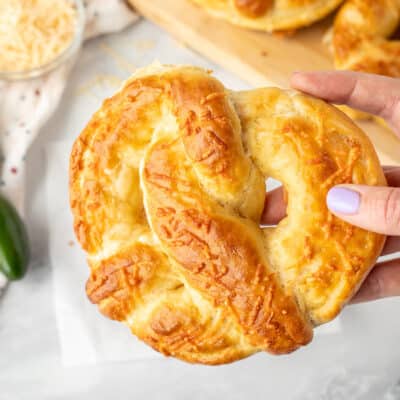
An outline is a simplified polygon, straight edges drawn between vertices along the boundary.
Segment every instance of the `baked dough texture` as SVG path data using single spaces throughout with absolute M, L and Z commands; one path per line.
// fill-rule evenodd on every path
M 400 76 L 400 42 L 396 40 L 390 40 L 390 36 L 396 31 L 400 22 L 400 0 L 347 0 L 338 13 L 334 22 L 332 41 L 336 68 L 374 73 L 396 77 Z
M 365 134 L 343 113 L 322 101 L 291 91 L 269 88 L 240 92 L 229 91 L 207 71 L 195 67 L 154 65 L 138 71 L 130 78 L 119 92 L 104 102 L 75 142 L 70 159 L 70 200 L 77 238 L 86 252 L 91 271 L 86 288 L 88 297 L 109 318 L 123 322 L 142 340 L 160 352 L 191 362 L 210 364 L 228 363 L 260 351 L 276 354 L 289 353 L 311 341 L 313 327 L 332 320 L 355 292 L 383 249 L 384 237 L 349 225 L 330 214 L 325 204 L 326 193 L 334 184 L 347 183 L 385 185 L 385 179 L 373 147 Z M 270 176 L 282 181 L 288 194 L 287 215 L 276 227 L 260 228 L 259 223 L 265 200 L 265 181 Z
M 307 26 L 323 18 L 333 11 L 344 0 L 191 0 L 195 3 L 206 9 L 208 12 L 217 17 L 225 19 L 234 24 L 249 28 L 271 32 L 283 30 L 291 30 Z
M 400 0 L 347 0 L 340 9 L 335 18 L 331 38 L 335 69 L 372 73 L 394 77 L 400 77 L 400 41 L 389 39 L 397 29 L 400 23 Z M 353 119 L 367 119 L 373 117 L 369 114 L 344 106 L 339 107 Z M 374 118 L 380 123 L 387 126 L 381 118 Z

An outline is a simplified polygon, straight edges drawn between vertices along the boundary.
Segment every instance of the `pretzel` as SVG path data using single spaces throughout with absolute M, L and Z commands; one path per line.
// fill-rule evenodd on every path
M 117 94 L 104 102 L 75 142 L 70 159 L 70 200 L 77 238 L 86 252 L 91 271 L 86 288 L 89 299 L 109 318 L 123 322 L 141 339 L 158 351 L 191 362 L 210 364 L 227 363 L 261 351 L 284 355 L 311 341 L 313 327 L 333 319 L 357 289 L 381 252 L 385 237 L 349 225 L 330 214 L 325 204 L 326 192 L 335 184 L 352 182 L 384 186 L 385 179 L 374 150 L 366 135 L 341 112 L 324 102 L 292 91 L 270 88 L 241 92 L 229 91 L 207 71 L 189 66 L 165 66 L 153 65 L 135 73 Z M 265 197 L 265 180 L 270 176 L 282 181 L 288 194 L 287 217 L 274 228 L 259 228 Z
M 336 68 L 367 72 L 391 76 L 400 76 L 400 45 L 398 41 L 388 39 L 396 30 L 400 21 L 400 0 L 347 0 L 336 16 L 333 29 L 333 48 Z
M 274 31 L 288 31 L 310 25 L 315 22 L 323 18 L 335 9 L 343 0 L 192 0 L 213 15 L 217 17 L 225 19 L 234 24 L 249 28 L 271 32 Z
M 390 40 L 390 36 L 395 32 L 400 22 L 400 0 L 347 0 L 336 15 L 334 22 L 332 36 L 332 45 L 335 67 L 341 70 L 350 70 L 385 75 L 393 77 L 400 77 L 400 42 L 396 40 Z M 344 106 L 340 106 L 350 117 L 358 119 L 367 119 L 371 117 L 369 114 L 354 110 Z M 383 120 L 377 118 L 378 122 L 384 124 Z

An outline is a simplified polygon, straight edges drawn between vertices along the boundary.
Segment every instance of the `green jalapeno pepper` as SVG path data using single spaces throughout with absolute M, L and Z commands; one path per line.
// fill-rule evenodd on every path
M 30 255 L 29 241 L 26 229 L 23 222 L 19 216 L 15 208 L 5 199 L 0 196 L 0 271 L 10 280 L 14 280 L 21 279 L 25 274 L 28 267 Z

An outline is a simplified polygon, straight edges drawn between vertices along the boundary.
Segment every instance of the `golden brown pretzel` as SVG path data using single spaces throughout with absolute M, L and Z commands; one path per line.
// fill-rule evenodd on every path
M 343 0 L 192 0 L 212 14 L 216 16 L 227 20 L 232 23 L 246 27 L 270 32 L 280 30 L 291 30 L 307 26 L 323 18 L 335 9 Z
M 339 69 L 346 69 L 392 76 L 400 76 L 400 41 L 388 39 L 396 30 L 400 22 L 400 0 L 347 0 L 338 13 L 335 19 L 332 38 L 335 61 L 335 66 Z
M 344 114 L 322 101 L 293 92 L 270 88 L 241 92 L 229 91 L 206 71 L 193 67 L 151 66 L 136 73 L 115 96 L 106 100 L 76 141 L 72 151 L 70 169 L 70 194 L 76 235 L 88 255 L 91 272 L 87 285 L 88 296 L 106 316 L 124 322 L 140 338 L 160 352 L 192 362 L 214 364 L 230 362 L 262 350 L 278 354 L 290 352 L 312 340 L 312 327 L 333 319 L 359 286 L 380 253 L 384 240 L 383 236 L 352 227 L 332 216 L 325 206 L 325 194 L 332 185 L 347 182 L 385 185 L 385 180 L 374 150 L 366 136 Z M 288 215 L 276 228 L 260 229 L 259 222 L 265 200 L 265 180 L 269 175 L 282 181 L 288 193 Z
M 400 42 L 396 40 L 390 40 L 390 36 L 396 31 L 400 22 L 400 0 L 347 0 L 341 8 L 335 18 L 332 36 L 332 48 L 334 55 L 334 62 L 337 69 L 372 73 L 400 78 Z M 342 107 L 352 118 L 369 118 L 368 114 Z

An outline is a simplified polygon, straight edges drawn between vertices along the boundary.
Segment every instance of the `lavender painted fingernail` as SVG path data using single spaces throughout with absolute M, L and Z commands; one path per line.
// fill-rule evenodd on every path
M 345 214 L 349 215 L 357 213 L 359 208 L 361 199 L 359 193 L 350 189 L 342 187 L 334 187 L 329 190 L 327 197 L 327 205 L 330 210 L 337 213 Z

